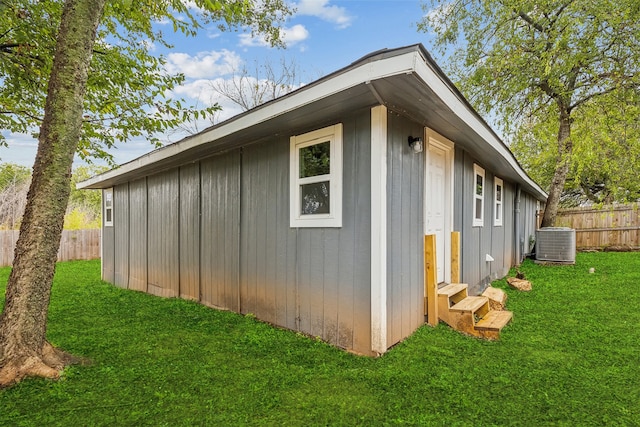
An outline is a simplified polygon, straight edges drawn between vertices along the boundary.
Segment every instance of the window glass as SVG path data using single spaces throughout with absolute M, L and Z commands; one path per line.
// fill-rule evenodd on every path
M 503 216 L 503 182 L 501 178 L 495 177 L 494 212 L 494 226 L 502 226 Z
M 301 185 L 301 215 L 322 214 L 326 214 L 330 213 L 330 185 L 329 180 L 317 183 L 305 184 Z
M 299 166 L 300 164 L 299 177 L 302 178 L 330 174 L 330 141 L 324 142 L 305 147 L 299 149 Z
M 482 220 L 482 199 L 476 199 L 475 202 L 475 219 L 478 220 Z
M 474 182 L 473 207 L 473 226 L 484 226 L 484 187 L 485 173 L 484 169 L 474 163 Z
M 103 190 L 104 210 L 104 215 L 103 213 L 104 221 L 104 226 L 113 226 L 113 190 L 114 189 L 111 188 Z
M 480 174 L 476 175 L 476 195 L 481 196 L 483 195 L 483 178 Z

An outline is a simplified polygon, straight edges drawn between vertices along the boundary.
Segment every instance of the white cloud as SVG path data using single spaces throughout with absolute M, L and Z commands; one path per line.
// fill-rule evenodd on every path
M 199 52 L 194 56 L 184 53 L 170 53 L 167 57 L 166 69 L 170 74 L 183 73 L 188 78 L 198 79 L 199 78 L 212 78 L 231 73 L 238 68 L 242 60 L 236 53 L 226 50 L 219 51 Z
M 174 95 L 196 99 L 201 106 L 208 106 L 216 102 L 211 102 L 211 99 L 213 90 L 211 86 L 211 80 L 205 79 L 200 79 L 191 81 L 177 87 L 172 91 Z
M 301 15 L 314 16 L 326 21 L 336 24 L 337 28 L 344 29 L 351 25 L 353 18 L 347 12 L 345 8 L 333 5 L 329 5 L 329 0 L 301 0 L 297 3 L 293 4 L 297 15 Z
M 282 39 L 288 47 L 296 44 L 307 39 L 309 35 L 308 31 L 303 25 L 297 24 L 292 27 L 283 29 L 281 32 Z
M 288 28 L 283 28 L 280 30 L 281 40 L 289 47 L 293 46 L 307 39 L 309 35 L 308 31 L 302 24 L 297 24 Z M 239 37 L 241 46 L 255 46 L 266 47 L 270 46 L 263 36 L 254 37 L 250 34 L 241 34 Z
M 449 24 L 448 16 L 452 13 L 453 9 L 453 4 L 446 2 L 448 3 L 443 3 L 430 10 L 426 13 L 424 17 L 425 21 L 429 24 L 432 30 L 432 33 L 440 33 L 445 32 Z

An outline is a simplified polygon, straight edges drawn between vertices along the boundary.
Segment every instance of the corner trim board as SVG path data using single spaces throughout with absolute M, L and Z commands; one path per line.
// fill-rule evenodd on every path
M 387 110 L 385 106 L 379 105 L 371 109 L 371 341 L 372 351 L 381 354 L 387 351 Z

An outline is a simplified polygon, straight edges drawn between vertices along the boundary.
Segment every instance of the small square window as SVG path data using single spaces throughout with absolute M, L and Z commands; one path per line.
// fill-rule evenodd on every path
M 484 226 L 484 197 L 485 177 L 485 173 L 484 169 L 474 163 L 474 182 L 475 186 L 473 206 L 474 211 L 473 220 L 473 226 Z
M 290 148 L 291 152 L 290 161 L 291 174 L 290 179 L 291 191 L 290 214 L 290 227 L 341 227 L 342 191 L 342 124 L 332 126 L 297 136 L 291 137 Z

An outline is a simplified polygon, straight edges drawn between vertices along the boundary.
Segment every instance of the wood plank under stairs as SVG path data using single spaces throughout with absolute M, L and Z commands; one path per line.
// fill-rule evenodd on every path
M 468 285 L 458 283 L 446 285 L 438 290 L 438 317 L 454 329 L 466 334 L 491 340 L 499 339 L 500 331 L 512 320 L 512 312 L 504 310 L 491 310 L 488 297 L 482 296 L 468 296 Z

